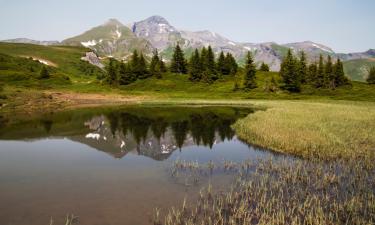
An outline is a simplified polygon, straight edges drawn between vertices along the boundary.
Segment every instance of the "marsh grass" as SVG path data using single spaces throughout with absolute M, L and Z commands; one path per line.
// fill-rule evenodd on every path
M 370 166 L 375 158 L 375 107 L 373 103 L 364 103 L 346 102 L 342 103 L 326 102 L 321 102 L 273 101 L 267 102 L 265 101 L 258 103 L 267 107 L 267 110 L 257 111 L 243 119 L 238 120 L 233 127 L 239 137 L 247 142 L 280 152 L 287 153 L 308 158 L 317 158 L 326 160 L 337 159 L 360 160 Z
M 186 205 L 186 198 L 181 208 L 171 208 L 167 214 L 162 218 L 159 210 L 154 224 L 159 225 L 163 224 L 167 225 L 214 224 L 309 224 L 313 225 L 330 224 L 375 224 L 375 169 L 369 169 L 358 162 L 354 162 L 349 165 L 346 161 L 336 161 L 328 164 L 321 161 L 287 160 L 289 159 L 278 159 L 258 160 L 248 161 L 237 165 L 238 176 L 229 192 L 213 194 L 211 185 L 205 190 L 200 192 L 197 202 L 192 205 Z M 225 165 L 215 166 L 219 168 L 225 168 Z

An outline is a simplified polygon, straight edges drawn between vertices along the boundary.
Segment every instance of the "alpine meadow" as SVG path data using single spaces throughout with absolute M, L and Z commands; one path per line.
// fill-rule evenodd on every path
M 375 5 L 372 1 L 285 1 L 281 2 L 261 1 L 168 1 L 158 2 L 109 0 L 105 9 L 102 1 L 72 1 L 60 2 L 40 0 L 21 3 L 17 1 L 1 3 L 0 64 L 0 225 L 92 225 L 99 224 L 122 225 L 193 225 L 197 224 L 238 225 L 312 225 L 341 224 L 366 225 L 375 224 L 375 74 L 375 32 L 370 28 L 375 18 L 371 10 Z

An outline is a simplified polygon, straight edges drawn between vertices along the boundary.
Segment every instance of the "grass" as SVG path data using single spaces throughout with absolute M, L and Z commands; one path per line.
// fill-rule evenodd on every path
M 307 224 L 311 225 L 340 224 L 373 224 L 375 220 L 375 182 L 374 171 L 366 169 L 359 162 L 345 163 L 339 161 L 329 164 L 299 160 L 276 159 L 246 161 L 236 167 L 238 171 L 238 176 L 229 192 L 213 194 L 214 187 L 208 185 L 207 191 L 200 191 L 198 199 L 193 205 L 187 205 L 185 199 L 181 207 L 169 209 L 168 213 L 163 218 L 158 208 L 154 217 L 154 225 L 169 225 L 216 224 L 220 225 L 255 224 L 269 225 L 278 224 Z M 220 167 L 225 171 L 225 165 L 214 165 Z M 187 165 L 192 164 L 197 167 L 193 161 Z
M 361 158 L 371 164 L 371 160 L 375 159 L 375 103 L 343 102 L 338 103 L 334 102 L 278 101 L 259 101 L 257 104 L 268 108 L 265 110 L 256 112 L 243 119 L 238 120 L 233 127 L 237 131 L 237 135 L 247 142 L 280 152 L 291 154 L 308 158 L 333 159 L 339 158 L 352 159 L 357 159 Z

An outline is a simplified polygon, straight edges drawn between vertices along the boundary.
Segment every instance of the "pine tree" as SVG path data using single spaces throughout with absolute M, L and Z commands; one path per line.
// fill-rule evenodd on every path
M 307 69 L 306 60 L 306 56 L 304 51 L 302 51 L 300 57 L 299 61 L 298 62 L 298 71 L 299 75 L 298 76 L 300 77 L 301 81 L 301 83 L 306 83 L 307 77 Z
M 112 58 L 110 58 L 107 70 L 107 83 L 111 85 L 116 85 L 118 80 L 117 75 L 116 60 Z
M 262 63 L 259 69 L 259 70 L 265 72 L 269 72 L 270 69 L 269 68 L 268 64 L 267 64 L 263 62 Z
M 40 72 L 40 74 L 39 78 L 42 79 L 46 79 L 50 78 L 50 75 L 46 67 L 44 66 L 43 66 Z
M 284 89 L 289 91 L 292 92 L 299 92 L 301 88 L 301 80 L 298 71 L 298 65 L 295 58 L 294 58 L 292 53 L 290 49 L 289 49 L 286 57 L 281 64 L 280 75 L 282 77 L 284 85 L 283 86 Z
M 156 49 L 153 54 L 153 56 L 150 63 L 149 71 L 151 76 L 157 76 L 155 75 L 159 76 L 161 74 L 160 67 L 160 60 L 159 58 L 157 49 Z
M 167 69 L 163 60 L 161 56 L 160 58 L 160 63 L 159 61 L 160 67 L 160 71 L 163 73 L 167 72 Z
M 119 69 L 119 84 L 122 85 L 126 85 L 131 83 L 135 80 L 134 79 L 132 72 L 130 68 L 130 65 L 125 63 L 121 63 Z
M 201 49 L 200 60 L 201 68 L 202 72 L 206 70 L 207 68 L 207 60 L 206 62 L 207 56 L 207 51 L 206 47 L 204 47 Z
M 147 69 L 147 63 L 142 53 L 141 52 L 139 59 L 139 76 L 137 76 L 141 79 L 143 79 L 149 77 L 150 75 Z
M 226 70 L 225 60 L 225 56 L 223 52 L 224 51 L 221 51 L 217 62 L 217 70 L 220 74 L 224 75 L 228 75 L 229 73 L 230 72 Z
M 334 85 L 335 79 L 335 75 L 333 71 L 333 66 L 331 56 L 328 55 L 327 60 L 327 61 L 324 68 L 325 82 L 324 87 L 328 88 L 332 88 L 333 90 L 335 87 L 335 83 Z
M 340 59 L 337 59 L 337 61 L 334 66 L 334 71 L 335 81 L 335 87 L 338 87 L 349 83 L 349 81 L 347 77 L 345 75 L 343 67 L 343 64 Z
M 375 84 L 375 67 L 371 67 L 369 71 L 369 74 L 366 80 L 368 84 Z
M 313 63 L 309 65 L 306 79 L 306 83 L 313 84 L 317 78 L 318 67 L 317 66 L 315 63 Z
M 229 54 L 228 58 L 229 68 L 229 74 L 233 76 L 234 75 L 237 73 L 238 69 L 238 65 L 235 59 L 232 54 Z
M 174 51 L 171 64 L 171 69 L 170 67 L 171 72 L 175 73 L 186 74 L 187 72 L 187 68 L 186 61 L 184 57 L 184 54 L 178 43 L 177 44 Z
M 210 79 L 214 81 L 218 79 L 216 70 L 215 61 L 215 56 L 213 51 L 211 47 L 212 46 L 208 46 L 207 53 L 207 59 L 206 59 L 208 74 L 209 72 Z
M 324 87 L 325 83 L 325 77 L 324 64 L 324 60 L 322 55 L 320 53 L 318 68 L 316 76 L 315 85 L 316 88 L 320 88 Z
M 247 54 L 246 61 L 245 69 L 244 86 L 245 89 L 253 89 L 257 87 L 255 79 L 256 77 L 256 68 L 254 64 L 254 60 L 253 59 L 250 50 Z
M 196 48 L 190 59 L 189 64 L 189 71 L 190 77 L 188 78 L 192 81 L 198 81 L 200 80 L 202 75 L 201 64 L 199 52 Z
M 141 71 L 139 63 L 139 58 L 137 50 L 134 50 L 134 51 L 131 58 L 130 63 L 130 69 L 132 73 L 132 76 L 135 78 L 133 79 L 138 79 L 140 75 L 140 71 Z

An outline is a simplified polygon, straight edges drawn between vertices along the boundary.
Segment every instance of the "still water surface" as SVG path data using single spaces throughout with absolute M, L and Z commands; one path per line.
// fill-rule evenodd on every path
M 210 162 L 220 163 L 224 160 L 240 162 L 246 159 L 269 157 L 272 153 L 255 148 L 238 140 L 230 126 L 238 119 L 252 113 L 253 109 L 236 107 L 160 107 L 129 106 L 111 108 L 89 109 L 22 118 L 0 117 L 0 225 L 48 225 L 52 216 L 56 224 L 63 224 L 64 216 L 69 213 L 79 216 L 79 224 L 88 225 L 121 225 L 150 224 L 155 207 L 163 209 L 180 204 L 185 197 L 190 201 L 194 200 L 199 190 L 210 182 L 216 191 L 227 190 L 234 178 L 233 174 L 216 174 L 200 180 L 197 184 L 187 185 L 172 178 L 170 170 L 175 160 L 193 160 L 203 164 Z

